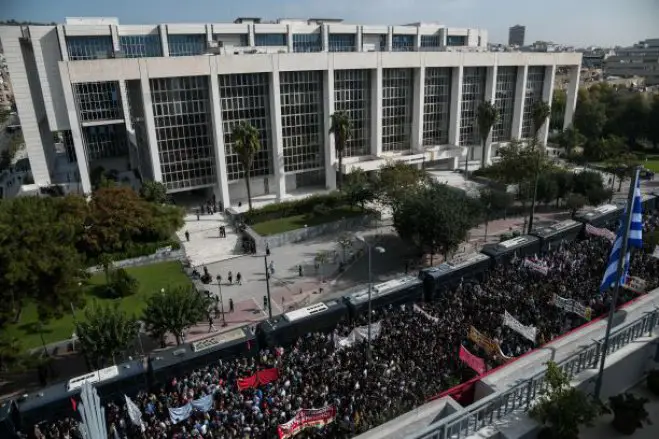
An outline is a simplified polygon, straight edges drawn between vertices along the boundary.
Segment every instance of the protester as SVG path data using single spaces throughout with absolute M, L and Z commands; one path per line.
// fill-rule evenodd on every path
M 289 347 L 261 350 L 257 357 L 222 360 L 134 395 L 129 395 L 141 411 L 145 429 L 143 433 L 128 417 L 125 400 L 106 404 L 109 438 L 184 439 L 192 438 L 267 439 L 277 438 L 277 426 L 291 420 L 298 410 L 331 406 L 337 408 L 334 422 L 321 428 L 304 430 L 297 438 L 348 439 L 409 411 L 436 395 L 476 375 L 457 358 L 461 344 L 492 368 L 506 360 L 484 351 L 467 338 L 471 326 L 500 344 L 502 356 L 517 357 L 586 322 L 583 316 L 567 313 L 552 303 L 554 295 L 573 300 L 592 309 L 592 319 L 607 311 L 611 299 L 609 294 L 600 295 L 599 287 L 611 246 L 607 238 L 593 237 L 585 240 L 562 244 L 552 252 L 533 259 L 535 265 L 546 268 L 546 273 L 530 269 L 521 257 L 491 270 L 483 282 L 466 280 L 454 290 L 443 292 L 435 302 L 383 308 L 373 312 L 372 322 L 378 322 L 381 328 L 371 343 L 370 360 L 365 342 L 337 348 L 337 341 L 351 333 L 353 329 L 367 324 L 367 315 L 350 322 L 341 322 L 330 334 L 310 333 Z M 643 279 L 651 290 L 659 284 L 659 264 L 647 252 L 633 251 L 630 273 Z M 36 428 L 33 435 L 50 439 L 80 437 L 74 420 L 68 419 Z M 188 418 L 174 425 L 168 411 L 212 394 L 212 407 L 206 412 L 195 412 Z M 238 390 L 237 380 L 269 368 L 277 368 L 280 376 L 275 381 L 253 388 Z M 503 325 L 503 315 L 506 311 L 523 325 L 537 328 L 535 343 Z M 645 218 L 646 233 L 655 230 L 659 224 L 659 217 Z M 630 300 L 636 294 L 622 288 L 619 304 Z

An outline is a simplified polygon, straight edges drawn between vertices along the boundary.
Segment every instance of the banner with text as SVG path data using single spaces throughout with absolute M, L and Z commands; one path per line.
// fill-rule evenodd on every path
M 461 345 L 459 353 L 459 357 L 461 361 L 462 361 L 480 375 L 484 374 L 486 371 L 486 365 L 484 360 L 468 351 L 465 347 Z
M 418 313 L 420 314 L 429 320 L 435 323 L 439 323 L 439 318 L 433 316 L 428 313 L 418 306 L 419 305 L 414 304 L 413 306 L 413 310 Z
M 615 233 L 607 229 L 595 227 L 587 223 L 585 230 L 588 235 L 600 237 L 610 240 L 612 243 L 616 237 Z
M 592 316 L 592 309 L 581 304 L 573 299 L 569 299 L 563 298 L 557 295 L 553 295 L 553 300 L 554 306 L 567 312 L 573 313 L 578 315 L 582 317 L 587 320 L 591 320 Z
M 284 424 L 280 424 L 278 427 L 278 433 L 279 439 L 287 439 L 296 435 L 306 428 L 323 426 L 333 422 L 336 415 L 336 408 L 333 406 L 327 406 L 319 409 L 300 409 L 296 414 L 294 418 Z
M 523 264 L 526 267 L 534 271 L 546 276 L 548 274 L 549 268 L 541 263 L 535 261 L 528 258 L 525 258 Z
M 526 338 L 535 343 L 537 335 L 537 328 L 533 326 L 527 326 L 523 325 L 510 314 L 506 311 L 504 311 L 504 326 L 508 326 L 510 328 L 514 331 Z
M 366 326 L 357 327 L 352 330 L 350 334 L 346 337 L 341 337 L 335 336 L 334 338 L 335 348 L 338 349 L 346 347 L 350 347 L 357 343 L 368 340 L 368 325 L 364 325 Z M 379 337 L 381 330 L 381 322 L 371 323 L 371 336 L 373 340 Z
M 468 338 L 478 346 L 485 350 L 488 354 L 494 357 L 498 357 L 506 361 L 510 360 L 512 358 L 503 354 L 500 347 L 498 343 L 483 334 L 478 331 L 475 327 L 471 326 L 469 331 Z
M 625 288 L 638 294 L 644 294 L 647 290 L 647 285 L 646 281 L 638 277 L 631 276 L 627 276 L 625 282 L 622 286 Z

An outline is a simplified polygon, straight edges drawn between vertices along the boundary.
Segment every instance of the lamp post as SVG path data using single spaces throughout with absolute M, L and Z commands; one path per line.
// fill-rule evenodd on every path
M 372 338 L 371 334 L 372 304 L 372 257 L 371 253 L 373 248 L 379 253 L 384 253 L 385 251 L 384 247 L 378 246 L 374 247 L 368 243 L 364 237 L 360 235 L 356 235 L 355 238 L 359 241 L 366 245 L 368 254 L 368 316 L 367 320 L 368 324 L 367 335 L 367 362 L 370 362 L 371 358 L 371 342 Z
M 264 256 L 264 264 L 266 280 L 266 288 L 268 304 L 268 311 L 269 319 L 272 319 L 272 308 L 271 304 L 270 287 L 269 281 L 270 277 L 270 273 L 269 271 L 267 257 L 267 253 L 265 253 Z
M 221 286 L 222 277 L 221 275 L 217 275 L 216 277 L 219 293 L 220 306 L 220 310 L 222 318 L 222 322 L 221 326 L 226 328 L 227 324 L 225 318 L 225 316 L 223 304 L 223 300 Z

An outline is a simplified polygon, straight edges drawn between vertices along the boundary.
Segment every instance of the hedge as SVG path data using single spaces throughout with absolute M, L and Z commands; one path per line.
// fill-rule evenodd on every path
M 134 244 L 129 247 L 123 252 L 114 253 L 109 255 L 113 261 L 118 261 L 146 256 L 154 254 L 159 249 L 171 246 L 173 251 L 181 249 L 181 244 L 176 238 L 164 241 L 152 243 L 140 243 Z M 87 258 L 87 266 L 92 267 L 96 266 L 100 263 L 94 258 Z
M 329 211 L 347 204 L 347 200 L 342 193 L 336 191 L 326 194 L 313 195 L 309 197 L 297 200 L 286 201 L 270 204 L 263 207 L 245 213 L 245 223 L 251 225 L 267 221 L 279 219 L 298 215 L 302 215 L 312 213 L 317 206 L 322 206 Z

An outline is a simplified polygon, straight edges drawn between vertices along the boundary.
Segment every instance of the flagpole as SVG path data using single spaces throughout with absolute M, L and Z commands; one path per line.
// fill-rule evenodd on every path
M 603 381 L 604 370 L 613 322 L 620 286 L 620 280 L 623 273 L 627 250 L 628 238 L 632 219 L 634 195 L 639 176 L 640 170 L 637 166 L 634 173 L 634 178 L 630 183 L 629 191 L 626 210 L 626 215 L 620 254 L 618 262 L 616 275 L 610 307 L 605 335 L 604 341 L 601 348 L 599 369 L 596 381 L 594 393 L 595 397 L 599 399 Z

